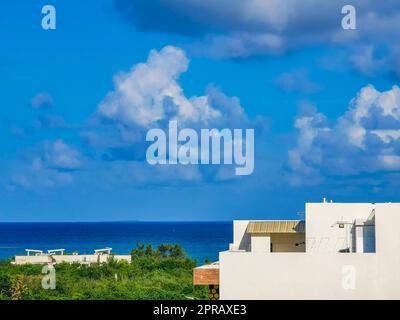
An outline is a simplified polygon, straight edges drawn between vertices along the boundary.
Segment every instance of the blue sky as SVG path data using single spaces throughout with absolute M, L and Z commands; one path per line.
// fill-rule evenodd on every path
M 194 220 L 268 219 L 273 218 L 290 219 L 299 218 L 305 202 L 321 201 L 323 197 L 344 202 L 366 201 L 370 202 L 399 201 L 400 153 L 400 95 L 399 91 L 400 65 L 398 44 L 400 5 L 393 0 L 381 4 L 365 1 L 353 1 L 357 11 L 357 30 L 341 29 L 341 1 L 324 4 L 310 0 L 300 9 L 294 1 L 197 1 L 142 1 L 138 0 L 52 1 L 57 11 L 57 30 L 43 30 L 41 8 L 47 1 L 3 1 L 0 5 L 0 83 L 2 91 L 0 118 L 0 221 Z M 186 98 L 204 97 L 225 117 L 216 126 L 256 127 L 255 172 L 250 176 L 223 175 L 225 168 L 154 168 L 143 162 L 143 123 L 128 121 L 122 115 L 152 110 L 152 105 L 137 105 L 130 100 L 119 106 L 122 113 L 118 115 L 103 112 L 115 100 L 107 101 L 109 92 L 119 97 L 116 79 L 121 73 L 133 77 L 136 87 L 127 88 L 148 98 L 161 97 L 151 88 L 139 92 L 146 76 L 135 76 L 133 67 L 141 63 L 151 66 L 151 51 L 162 65 L 153 72 L 161 72 L 172 65 L 183 68 L 175 78 L 154 86 L 176 85 Z M 243 116 L 235 116 L 233 110 L 243 110 Z

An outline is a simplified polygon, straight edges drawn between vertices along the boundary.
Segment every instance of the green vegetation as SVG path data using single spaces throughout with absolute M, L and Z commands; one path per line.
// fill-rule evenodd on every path
M 17 300 L 56 299 L 140 299 L 207 299 L 207 288 L 192 285 L 192 270 L 196 265 L 195 261 L 188 257 L 179 245 L 161 245 L 155 249 L 150 245 L 138 244 L 136 248 L 131 251 L 132 263 L 122 261 L 118 262 L 113 259 L 109 259 L 108 263 L 87 265 L 61 263 L 55 266 L 56 274 L 56 290 L 46 290 L 42 288 L 42 265 L 11 265 L 10 261 L 0 261 L 0 300 L 13 299 Z

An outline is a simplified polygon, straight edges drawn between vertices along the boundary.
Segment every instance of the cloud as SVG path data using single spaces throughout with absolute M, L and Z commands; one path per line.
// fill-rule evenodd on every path
M 40 188 L 47 188 L 70 184 L 73 179 L 72 172 L 81 168 L 82 164 L 79 151 L 71 146 L 66 144 L 60 139 L 53 142 L 45 142 L 34 148 L 25 151 L 24 158 L 16 163 L 16 168 L 11 171 L 10 177 L 7 186 L 9 190 L 14 190 L 17 188 L 31 189 Z
M 52 107 L 54 104 L 54 102 L 52 96 L 47 93 L 39 93 L 31 99 L 31 107 L 35 109 L 48 108 Z
M 66 144 L 60 139 L 56 140 L 56 141 L 44 144 L 43 152 L 40 158 L 40 160 L 46 167 L 51 168 L 58 170 L 73 170 L 77 169 L 81 166 L 81 162 L 79 159 L 79 152 L 74 148 Z
M 64 118 L 58 115 L 54 115 L 47 113 L 39 115 L 35 120 L 34 118 L 34 127 L 37 129 L 61 128 L 65 128 L 68 127 L 66 123 L 65 122 Z
M 114 90 L 108 93 L 100 104 L 96 113 L 89 123 L 88 129 L 82 133 L 83 137 L 94 146 L 117 148 L 136 145 L 145 140 L 144 136 L 148 129 L 157 127 L 167 129 L 169 120 L 177 120 L 179 127 L 189 127 L 194 129 L 205 128 L 237 128 L 250 126 L 254 123 L 247 116 L 237 97 L 229 97 L 213 85 L 208 87 L 205 95 L 187 97 L 178 81 L 181 74 L 188 70 L 189 62 L 184 51 L 176 47 L 168 46 L 158 51 L 152 49 L 146 62 L 134 65 L 130 71 L 117 74 L 114 78 Z M 106 133 L 103 140 L 101 133 Z
M 179 128 L 191 128 L 197 131 L 206 128 L 254 128 L 261 131 L 264 123 L 262 117 L 250 120 L 237 97 L 229 97 L 220 90 L 214 86 L 208 86 L 204 95 L 188 96 L 184 95 L 184 89 L 179 82 L 181 74 L 188 71 L 189 65 L 189 60 L 182 49 L 171 46 L 166 46 L 159 51 L 151 50 L 146 62 L 135 64 L 129 71 L 117 73 L 114 78 L 114 87 L 99 104 L 97 111 L 90 120 L 86 128 L 82 131 L 81 136 L 90 146 L 96 155 L 101 159 L 109 162 L 116 161 L 145 162 L 146 150 L 150 143 L 145 141 L 147 132 L 150 128 L 160 128 L 167 131 L 169 121 L 176 120 Z M 188 174 L 189 170 L 177 170 L 167 165 L 161 176 L 157 169 L 152 170 L 156 176 L 169 177 L 165 172 L 169 170 L 181 175 L 182 179 L 186 180 L 188 176 L 198 181 L 197 174 Z M 151 180 L 152 176 L 148 175 L 146 179 Z M 199 170 L 206 174 L 205 170 Z
M 216 58 L 245 58 L 253 56 L 268 55 L 277 55 L 285 53 L 286 47 L 283 38 L 279 35 L 259 33 L 255 34 L 250 32 L 234 32 L 236 33 L 227 34 L 207 35 L 191 44 L 191 50 L 198 55 L 210 56 Z
M 183 90 L 177 81 L 180 75 L 187 71 L 189 62 L 183 50 L 168 45 L 160 51 L 152 50 L 146 63 L 135 64 L 129 72 L 122 72 L 114 77 L 114 84 L 115 90 L 109 93 L 99 107 L 98 112 L 101 116 L 129 127 L 135 126 L 144 127 L 149 127 L 160 122 L 165 119 L 175 119 L 185 123 L 205 123 L 221 117 L 221 113 L 210 105 L 209 97 L 203 96 L 194 96 L 189 98 L 184 95 Z
M 295 0 L 172 0 L 168 1 L 114 0 L 115 7 L 124 20 L 132 24 L 141 32 L 156 32 L 171 33 L 185 36 L 193 41 L 188 45 L 196 53 L 221 58 L 244 58 L 257 55 L 283 54 L 290 51 L 326 44 L 348 49 L 347 60 L 357 70 L 369 74 L 382 63 L 389 73 L 400 76 L 400 65 L 398 40 L 400 36 L 400 3 L 396 0 L 379 1 L 367 0 L 354 0 L 351 4 L 356 8 L 357 30 L 343 30 L 341 24 L 342 16 L 342 6 L 350 4 L 345 0 L 330 1 L 308 0 L 301 1 Z M 387 58 L 382 62 L 371 54 L 373 50 L 387 50 Z
M 102 163 L 97 169 L 96 175 L 101 176 L 101 180 L 108 186 L 126 186 L 127 188 L 141 186 L 151 187 L 158 186 L 165 186 L 167 182 L 169 186 L 179 185 L 181 186 L 186 183 L 191 184 L 198 183 L 204 180 L 198 166 L 182 166 L 178 165 L 172 166 L 150 166 L 147 162 L 135 161 L 114 161 L 112 162 Z
M 283 73 L 278 77 L 277 82 L 278 86 L 285 91 L 289 92 L 312 93 L 319 91 L 322 88 L 318 84 L 310 80 L 309 76 L 306 70 L 295 70 L 295 71 Z
M 297 28 L 297 35 L 305 31 L 312 32 L 322 32 L 332 29 L 336 24 L 338 19 L 333 13 L 338 12 L 340 17 L 341 8 L 346 2 L 341 0 L 328 3 L 321 3 L 315 0 L 307 0 L 300 3 L 295 0 L 221 0 L 217 2 L 210 0 L 172 0 L 167 2 L 161 1 L 115 0 L 116 7 L 122 16 L 128 21 L 132 23 L 141 31 L 173 32 L 178 34 L 198 36 L 204 34 L 237 32 L 247 32 L 255 34 L 283 34 L 287 32 L 295 32 Z M 354 1 L 363 8 L 369 8 L 364 3 L 369 1 Z M 321 28 L 313 29 L 317 25 Z
M 298 130 L 297 147 L 289 151 L 289 165 L 292 171 L 291 182 L 295 184 L 313 184 L 321 182 L 324 177 L 356 176 L 367 173 L 377 174 L 396 171 L 400 171 L 400 88 L 394 85 L 391 90 L 381 92 L 375 89 L 371 84 L 360 90 L 355 98 L 350 102 L 348 110 L 331 125 L 326 116 L 314 110 L 310 109 L 298 117 L 295 122 L 295 126 Z
M 397 25 L 396 19 L 400 13 L 400 4 L 395 0 L 381 2 L 358 0 L 353 1 L 352 4 L 357 10 L 359 33 L 345 31 L 341 27 L 342 7 L 349 2 L 344 0 L 332 1 L 305 0 L 300 2 L 296 0 L 222 0 L 218 1 L 206 0 L 175 0 L 167 1 L 115 0 L 116 8 L 125 19 L 136 26 L 140 31 L 148 31 L 165 32 L 196 36 L 207 35 L 219 35 L 223 34 L 238 39 L 238 35 L 248 34 L 248 38 L 241 41 L 247 41 L 252 34 L 256 40 L 263 36 L 274 36 L 282 40 L 282 46 L 289 48 L 298 46 L 323 42 L 345 40 L 351 35 L 351 39 L 379 34 L 385 34 L 392 26 L 387 20 Z M 269 47 L 272 44 L 268 41 L 255 41 L 254 45 Z
M 356 70 L 363 74 L 372 77 L 389 71 L 386 68 L 389 62 L 387 57 L 378 57 L 375 50 L 374 46 L 365 46 L 358 49 L 351 55 L 350 60 Z

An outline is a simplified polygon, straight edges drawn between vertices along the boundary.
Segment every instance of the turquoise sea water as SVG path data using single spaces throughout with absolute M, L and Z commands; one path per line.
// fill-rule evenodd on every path
M 25 254 L 25 248 L 43 250 L 64 248 L 69 252 L 76 250 L 80 253 L 93 253 L 93 250 L 106 247 L 112 247 L 114 253 L 123 254 L 128 254 L 131 250 L 139 242 L 156 246 L 162 243 L 180 243 L 186 252 L 200 264 L 206 259 L 214 261 L 218 260 L 218 253 L 228 249 L 229 244 L 232 240 L 232 222 L 103 222 L 101 223 L 0 223 L 0 259 L 6 259 L 18 254 Z

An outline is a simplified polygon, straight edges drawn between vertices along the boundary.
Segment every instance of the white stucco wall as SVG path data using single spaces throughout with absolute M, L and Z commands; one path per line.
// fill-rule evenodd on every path
M 271 244 L 271 239 L 270 235 L 252 235 L 251 238 L 251 252 L 261 252 L 266 253 L 270 252 Z
M 246 233 L 247 226 L 249 222 L 248 220 L 234 220 L 233 223 L 233 246 L 235 249 L 242 250 L 250 250 L 251 246 L 251 239 L 250 235 Z
M 220 299 L 367 299 L 400 298 L 400 288 L 399 283 L 390 286 L 391 290 L 386 290 L 381 286 L 382 278 L 378 277 L 377 273 L 380 268 L 378 257 L 373 254 L 331 254 L 283 253 L 269 254 L 242 252 L 221 252 L 220 257 Z M 346 276 L 350 270 L 355 270 L 355 289 L 347 289 L 342 287 L 342 283 L 346 283 Z M 391 291 L 395 291 L 392 295 Z
M 352 240 L 350 234 L 351 225 L 346 225 L 342 229 L 337 226 L 339 225 L 331 226 L 336 222 L 342 220 L 352 222 L 356 219 L 367 219 L 371 213 L 374 206 L 369 203 L 306 203 L 306 252 L 337 252 L 341 249 L 352 246 Z
M 331 250 L 331 246 L 315 249 L 305 253 L 279 253 L 271 254 L 247 252 L 232 252 L 226 251 L 220 253 L 220 299 L 400 299 L 400 204 L 387 204 L 376 204 L 375 209 L 376 237 L 376 253 L 341 253 Z M 307 206 L 306 234 L 311 231 L 310 237 L 318 238 L 324 236 L 331 240 L 340 235 L 343 229 L 331 228 L 331 220 L 358 218 L 366 218 L 370 215 L 372 208 L 371 204 L 339 204 L 311 204 Z
M 304 252 L 306 247 L 302 244 L 305 240 L 304 233 L 276 233 L 270 234 L 270 239 L 265 239 L 266 234 L 260 238 L 260 235 L 251 235 L 246 232 L 249 220 L 233 220 L 233 242 L 230 246 L 231 250 L 257 251 L 270 252 L 272 241 L 274 251 L 299 252 Z M 296 243 L 301 243 L 301 245 L 295 246 Z M 265 221 L 263 220 L 251 220 L 254 221 Z

